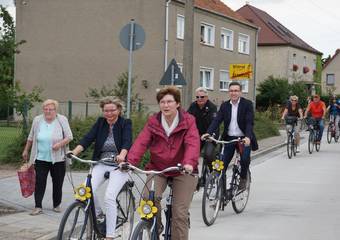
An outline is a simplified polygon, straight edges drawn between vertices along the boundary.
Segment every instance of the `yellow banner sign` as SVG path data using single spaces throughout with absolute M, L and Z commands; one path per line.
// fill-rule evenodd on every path
M 249 79 L 248 80 L 252 78 L 252 65 L 250 64 L 230 64 L 229 71 L 230 79 L 234 80 L 247 79 Z

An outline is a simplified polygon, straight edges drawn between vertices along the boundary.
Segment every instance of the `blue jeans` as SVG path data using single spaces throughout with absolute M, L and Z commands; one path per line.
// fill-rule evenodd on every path
M 324 120 L 322 119 L 317 119 L 318 125 L 319 123 L 320 134 L 319 134 L 317 139 L 315 140 L 320 141 L 321 141 L 323 133 L 324 127 Z
M 240 157 L 241 170 L 240 177 L 244 179 L 246 179 L 247 175 L 247 172 L 249 168 L 250 162 L 250 160 L 251 146 L 245 146 L 243 150 L 243 152 Z M 234 155 L 237 145 L 238 144 L 226 144 L 224 150 L 224 157 L 223 161 L 224 161 L 225 168 L 226 170 L 228 166 Z M 227 137 L 226 141 L 228 141 L 238 138 L 236 137 Z

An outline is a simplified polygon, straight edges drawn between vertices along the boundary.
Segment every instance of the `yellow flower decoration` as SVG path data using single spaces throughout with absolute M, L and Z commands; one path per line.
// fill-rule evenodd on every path
M 153 217 L 157 212 L 158 210 L 156 206 L 155 208 L 153 201 L 149 200 L 141 200 L 140 203 L 139 208 L 138 206 L 137 211 L 140 215 L 142 219 L 143 218 L 149 219 Z
M 217 171 L 222 171 L 224 168 L 224 162 L 220 160 L 216 159 L 216 160 L 212 162 L 212 168 Z
M 87 187 L 83 184 L 81 184 L 77 189 L 76 187 L 75 194 L 75 198 L 81 201 L 85 201 L 85 200 L 90 198 L 91 196 L 91 188 L 89 187 Z

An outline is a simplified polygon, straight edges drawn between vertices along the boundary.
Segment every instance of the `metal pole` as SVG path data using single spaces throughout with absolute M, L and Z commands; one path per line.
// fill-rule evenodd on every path
M 127 102 L 127 118 L 130 118 L 131 98 L 131 83 L 132 65 L 132 56 L 134 40 L 134 19 L 131 19 L 130 26 L 130 32 L 129 49 L 129 60 L 128 77 L 128 85 Z
M 174 85 L 174 65 L 171 65 L 171 85 Z

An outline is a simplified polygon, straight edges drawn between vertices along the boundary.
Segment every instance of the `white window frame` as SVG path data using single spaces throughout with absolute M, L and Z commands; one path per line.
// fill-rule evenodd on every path
M 176 28 L 176 33 L 177 39 L 179 39 L 184 40 L 184 36 L 185 30 L 184 32 L 185 24 L 185 16 L 178 14 L 177 13 L 176 25 L 177 23 Z
M 333 73 L 329 73 L 331 74 L 326 74 L 326 85 L 329 86 L 334 86 L 335 84 L 335 74 Z M 334 78 L 330 79 L 328 78 L 332 76 L 332 77 Z M 332 82 L 329 81 L 332 80 Z
M 202 87 L 207 88 L 205 89 L 213 90 L 214 78 L 214 68 L 200 66 L 199 86 Z M 210 72 L 210 86 L 207 85 L 207 79 L 205 79 L 205 72 Z M 201 79 L 201 74 L 203 71 L 203 79 Z
M 242 92 L 244 93 L 248 93 L 249 91 L 249 80 L 237 80 L 237 82 L 239 82 L 242 86 Z
M 225 70 L 220 70 L 219 83 L 219 90 L 222 91 L 229 91 L 229 85 L 231 81 L 229 77 L 229 71 Z M 222 74 L 226 74 L 227 75 L 227 79 L 225 80 L 226 79 L 222 79 Z M 221 84 L 222 82 L 225 83 L 226 87 L 225 85 L 225 88 L 221 88 Z
M 229 50 L 233 51 L 233 42 L 234 36 L 233 38 L 234 33 L 233 35 L 233 30 L 232 30 L 225 28 L 222 27 L 221 30 L 221 40 L 220 38 L 221 43 L 220 46 L 222 49 Z M 230 43 L 229 45 L 231 46 L 227 46 L 227 40 L 229 36 L 229 43 Z M 224 35 L 224 39 L 222 39 L 223 37 Z
M 210 46 L 214 46 L 215 44 L 215 26 L 211 24 L 203 22 L 201 22 L 200 29 L 200 40 L 202 44 Z M 211 38 L 210 39 L 208 38 L 209 34 L 209 29 L 211 30 L 210 33 Z M 202 34 L 202 27 L 204 27 L 203 32 L 203 37 Z
M 250 36 L 246 34 L 240 33 L 239 32 L 238 39 L 238 52 L 242 54 L 249 54 L 250 52 Z M 241 39 L 243 38 L 247 38 L 247 40 Z M 244 43 L 246 44 L 244 50 Z

